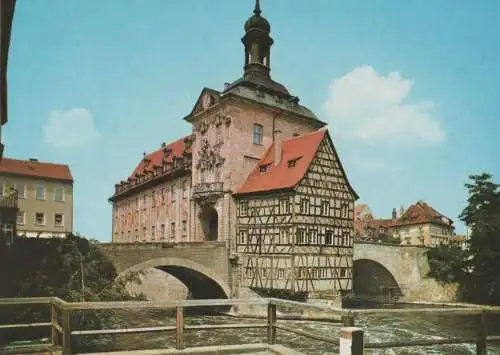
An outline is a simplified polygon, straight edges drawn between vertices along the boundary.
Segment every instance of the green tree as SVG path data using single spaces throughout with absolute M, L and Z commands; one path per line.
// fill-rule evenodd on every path
M 393 244 L 401 244 L 401 240 L 399 237 L 395 236 L 395 237 L 389 234 L 385 233 L 380 233 L 376 238 L 377 241 L 380 241 L 384 243 Z
M 470 176 L 472 183 L 465 184 L 469 193 L 468 204 L 459 217 L 465 224 L 471 227 L 471 234 L 468 243 L 468 254 L 465 265 L 470 276 L 467 288 L 468 297 L 472 302 L 494 304 L 500 304 L 500 191 L 500 185 L 493 182 L 491 174 L 485 173 Z
M 0 282 L 4 287 L 0 287 L 0 297 L 33 297 L 54 296 L 59 297 L 67 301 L 109 301 L 140 300 L 145 299 L 143 295 L 132 296 L 127 293 L 125 286 L 127 282 L 140 282 L 139 273 L 127 275 L 122 278 L 117 279 L 117 273 L 111 261 L 107 257 L 97 243 L 93 243 L 82 237 L 70 234 L 65 238 L 38 239 L 32 238 L 18 238 L 12 247 L 0 246 Z M 116 321 L 112 311 L 87 311 L 72 313 L 72 329 L 99 329 L 112 327 Z M 50 317 L 47 307 L 28 307 L 22 306 L 6 310 L 2 309 L 2 324 L 11 323 L 46 322 Z M 96 347 L 100 349 L 105 349 L 107 345 L 112 344 L 112 337 L 87 338 L 81 337 L 76 340 L 76 346 L 82 351 L 89 351 Z M 11 331 L 0 334 L 7 341 L 26 336 L 18 331 Z
M 500 305 L 500 250 L 500 185 L 493 182 L 490 174 L 470 175 L 471 183 L 464 184 L 468 190 L 469 196 L 467 205 L 461 213 L 459 217 L 466 225 L 471 227 L 471 234 L 464 250 L 454 244 L 441 246 L 428 250 L 427 254 L 430 267 L 430 271 L 428 275 L 444 282 L 458 282 L 465 302 Z

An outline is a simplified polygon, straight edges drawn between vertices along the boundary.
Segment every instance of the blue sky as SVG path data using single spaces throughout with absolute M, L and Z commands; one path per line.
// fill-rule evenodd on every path
M 262 0 L 263 15 L 271 22 L 275 44 L 272 50 L 272 77 L 284 84 L 323 120 L 327 122 L 350 180 L 363 202 L 368 203 L 377 217 L 389 217 L 393 207 L 406 206 L 422 198 L 457 222 L 457 232 L 464 232 L 457 218 L 468 197 L 464 185 L 468 175 L 485 171 L 492 172 L 498 181 L 500 144 L 496 132 L 500 131 L 500 69 L 499 20 L 500 2 L 484 0 L 476 2 L 372 0 Z M 29 157 L 70 164 L 75 180 L 75 231 L 104 242 L 111 240 L 111 206 L 106 199 L 112 195 L 115 183 L 129 175 L 144 153 L 157 149 L 163 141 L 171 141 L 190 132 L 191 127 L 181 119 L 190 111 L 203 87 L 221 88 L 241 75 L 243 63 L 243 24 L 252 12 L 253 0 L 142 0 L 20 0 L 16 8 L 9 64 L 9 121 L 5 129 L 6 156 L 25 159 Z

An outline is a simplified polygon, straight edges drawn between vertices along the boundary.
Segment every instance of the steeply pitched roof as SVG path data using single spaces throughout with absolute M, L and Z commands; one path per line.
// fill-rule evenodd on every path
M 318 149 L 321 142 L 325 136 L 326 130 L 319 130 L 312 133 L 290 138 L 283 140 L 281 146 L 282 154 L 280 164 L 274 165 L 274 153 L 275 145 L 273 144 L 268 148 L 263 157 L 250 174 L 247 179 L 235 194 L 242 194 L 294 188 L 304 176 Z M 294 167 L 288 167 L 288 161 L 296 160 Z M 266 166 L 266 172 L 260 172 L 261 166 Z
M 327 130 L 323 128 L 314 132 L 290 138 L 284 139 L 281 144 L 281 159 L 278 165 L 274 165 L 275 157 L 275 145 L 273 144 L 267 149 L 262 158 L 244 182 L 236 192 L 235 195 L 278 190 L 293 189 L 302 179 L 305 175 L 319 148 L 322 141 L 326 138 L 332 144 Z M 357 200 L 357 195 L 347 181 L 348 186 Z M 289 166 L 289 161 L 294 161 L 293 167 Z M 265 172 L 261 172 L 261 167 L 265 167 Z M 342 165 L 338 162 L 342 171 L 343 171 Z
M 393 225 L 394 226 L 406 225 L 411 224 L 432 223 L 439 224 L 447 226 L 450 226 L 454 223 L 451 219 L 438 212 L 424 201 L 418 201 L 418 202 L 410 206 L 404 213 Z
M 29 177 L 46 178 L 48 179 L 61 180 L 69 182 L 73 182 L 73 178 L 70 169 L 68 165 L 43 162 L 31 160 L 22 160 L 6 158 L 3 158 L 0 164 L 0 174 L 10 174 Z
M 153 171 L 152 170 L 154 166 L 161 166 L 164 158 L 164 154 L 163 150 L 167 149 L 171 150 L 170 154 L 167 157 L 166 162 L 173 162 L 174 157 L 182 158 L 185 152 L 190 154 L 192 150 L 192 145 L 186 146 L 186 139 L 190 139 L 193 137 L 190 135 L 179 139 L 151 153 L 146 155 L 139 163 L 134 170 L 130 178 L 137 176 L 138 174 L 142 174 L 149 170 Z

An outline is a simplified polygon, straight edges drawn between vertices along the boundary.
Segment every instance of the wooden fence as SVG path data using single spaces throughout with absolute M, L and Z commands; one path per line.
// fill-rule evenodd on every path
M 436 307 L 407 309 L 358 309 L 354 310 L 335 308 L 326 305 L 305 303 L 274 298 L 242 299 L 187 300 L 164 302 L 135 301 L 117 302 L 67 302 L 55 297 L 45 298 L 24 298 L 0 299 L 0 306 L 21 306 L 45 305 L 50 306 L 51 320 L 46 322 L 0 325 L 0 330 L 7 329 L 50 327 L 51 346 L 55 346 L 62 350 L 63 355 L 73 354 L 71 346 L 72 337 L 91 335 L 125 334 L 159 332 L 175 332 L 176 349 L 185 349 L 184 331 L 223 329 L 267 328 L 267 344 L 276 344 L 278 329 L 329 344 L 334 348 L 340 348 L 342 354 L 360 355 L 367 349 L 373 349 L 471 343 L 476 344 L 476 353 L 482 355 L 487 354 L 487 342 L 500 341 L 500 336 L 487 335 L 486 316 L 490 314 L 500 315 L 500 307 L 473 305 L 457 305 L 437 308 Z M 407 315 L 421 313 L 439 313 L 449 315 L 477 315 L 478 321 L 477 333 L 469 337 L 438 339 L 410 340 L 391 342 L 364 343 L 363 330 L 355 327 L 356 320 L 365 315 L 381 313 L 387 314 L 392 313 Z M 93 310 L 106 310 L 147 309 L 175 310 L 176 326 L 165 326 L 134 328 L 79 330 L 71 329 L 71 314 L 76 311 Z M 244 323 L 205 325 L 185 325 L 184 320 L 184 311 L 189 308 L 201 307 L 240 306 L 246 305 L 267 307 L 267 321 L 260 323 Z M 277 323 L 278 318 L 277 307 L 312 309 L 341 319 L 344 327 L 340 332 L 340 336 L 328 337 Z

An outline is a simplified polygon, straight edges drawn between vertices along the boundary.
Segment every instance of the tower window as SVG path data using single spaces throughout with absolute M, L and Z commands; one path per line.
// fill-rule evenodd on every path
M 263 126 L 259 124 L 254 124 L 253 129 L 253 143 L 258 145 L 262 145 L 263 139 Z

